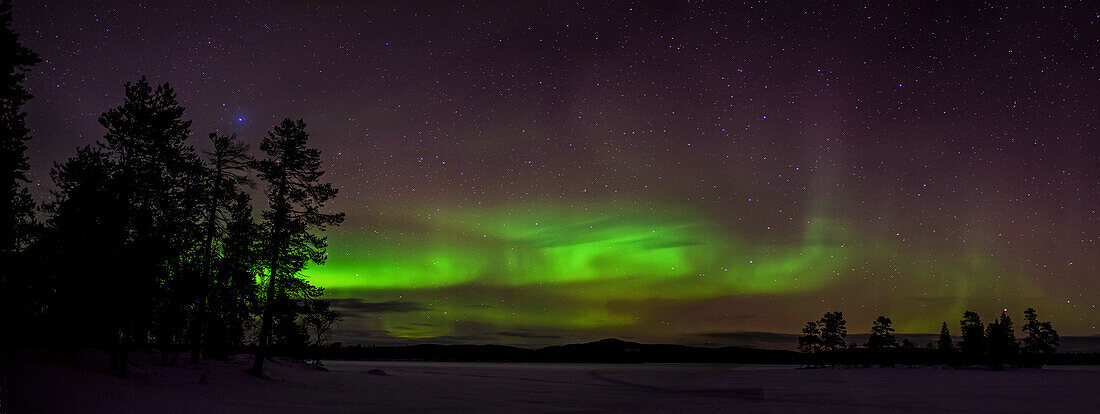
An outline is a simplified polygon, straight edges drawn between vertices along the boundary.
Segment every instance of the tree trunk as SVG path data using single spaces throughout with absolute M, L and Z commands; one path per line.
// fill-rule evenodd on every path
M 276 295 L 276 281 L 277 273 L 273 264 L 270 275 L 266 291 L 265 305 L 262 315 L 261 328 L 253 365 L 249 372 L 256 377 L 262 377 L 262 370 L 264 361 L 271 334 L 273 321 L 273 300 Z
M 260 335 L 253 365 L 250 371 L 254 376 L 261 377 L 264 360 L 266 358 L 273 325 L 274 302 L 279 295 L 277 281 L 280 264 L 280 257 L 282 250 L 282 238 L 280 234 L 283 214 L 279 213 L 276 217 L 272 232 L 272 239 L 269 263 L 269 279 L 266 291 L 265 305 L 262 315 Z
M 200 361 L 204 326 L 207 318 L 206 311 L 209 293 L 211 266 L 213 251 L 213 243 L 216 230 L 216 220 L 218 205 L 217 192 L 220 186 L 221 165 L 217 165 L 217 173 L 219 177 L 212 190 L 214 193 L 212 197 L 205 234 L 203 261 L 199 291 L 200 296 L 192 331 L 192 349 L 190 357 L 190 364 L 196 364 Z
M 278 185 L 271 198 L 274 202 L 275 212 L 271 225 L 270 233 L 271 237 L 269 257 L 269 278 L 261 324 L 260 335 L 253 365 L 249 372 L 254 376 L 262 377 L 262 370 L 272 332 L 274 302 L 279 295 L 278 291 L 277 280 L 286 237 L 283 233 L 286 229 L 289 214 L 286 201 L 286 197 L 288 185 L 285 169 L 278 179 Z

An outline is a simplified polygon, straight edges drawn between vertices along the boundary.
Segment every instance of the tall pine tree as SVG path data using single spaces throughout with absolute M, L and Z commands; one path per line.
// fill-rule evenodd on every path
M 201 165 L 193 149 L 187 144 L 190 122 L 186 120 L 173 90 L 167 84 L 154 88 L 143 78 L 136 83 L 125 85 L 125 102 L 103 114 L 99 120 L 106 130 L 104 140 L 95 147 L 82 149 L 75 158 L 55 167 L 53 177 L 57 186 L 56 201 L 50 206 L 53 243 L 57 243 L 55 265 L 57 274 L 58 296 L 90 296 L 91 308 L 101 313 L 99 338 L 113 349 L 112 365 L 125 374 L 128 348 L 147 344 L 152 339 L 163 345 L 180 343 L 186 326 L 187 308 L 193 302 L 194 268 L 193 263 L 198 240 L 202 195 Z
M 833 351 L 845 349 L 847 345 L 846 339 L 847 335 L 846 322 L 843 316 L 842 312 L 837 311 L 835 312 L 826 312 L 820 320 L 819 324 L 821 328 L 821 339 L 823 351 Z
M 11 29 L 12 13 L 10 2 L 3 0 L 0 4 L 0 56 L 4 57 L 0 65 L 0 187 L 3 193 L 0 197 L 0 270 L 0 318 L 0 322 L 14 332 L 26 332 L 25 328 L 16 328 L 12 325 L 26 325 L 31 323 L 28 318 L 38 307 L 33 304 L 44 295 L 30 291 L 41 291 L 40 282 L 32 276 L 32 265 L 28 262 L 25 250 L 31 239 L 34 220 L 34 203 L 24 183 L 28 181 L 29 160 L 26 155 L 26 143 L 30 139 L 29 132 L 24 123 L 25 114 L 20 107 L 32 97 L 22 86 L 27 69 L 40 61 L 37 55 L 20 44 L 18 34 Z
M 1023 352 L 1032 362 L 1041 366 L 1049 357 L 1055 353 L 1060 345 L 1060 336 L 1049 321 L 1045 322 L 1039 322 L 1035 308 L 1029 308 L 1024 311 L 1026 321 L 1022 329 L 1022 333 L 1026 335 L 1023 339 Z
M 898 345 L 895 337 L 892 333 L 896 330 L 892 327 L 892 321 L 888 318 L 884 316 L 879 316 L 873 323 L 868 340 L 867 347 L 873 350 L 881 350 L 887 348 L 896 348 Z
M 251 372 L 258 376 L 262 375 L 263 362 L 269 350 L 275 321 L 288 322 L 287 312 L 293 312 L 296 307 L 289 304 L 295 295 L 305 299 L 319 294 L 319 289 L 311 286 L 300 273 L 309 262 L 323 263 L 326 253 L 326 238 L 316 233 L 343 221 L 343 214 L 321 212 L 327 202 L 336 196 L 337 191 L 331 184 L 320 181 L 323 174 L 319 150 L 309 147 L 305 122 L 287 119 L 275 127 L 261 143 L 261 149 L 267 157 L 256 166 L 260 177 L 266 184 L 265 194 L 268 199 L 268 209 L 262 213 L 265 238 L 264 254 L 268 276 L 256 356 Z M 286 325 L 279 330 L 288 330 Z
M 25 153 L 27 148 L 26 144 L 30 137 L 24 121 L 26 115 L 21 108 L 32 96 L 21 85 L 25 79 L 25 71 L 40 61 L 39 56 L 20 44 L 18 34 L 11 29 L 12 13 L 10 2 L 5 0 L 0 3 L 0 56 L 5 57 L 0 64 L 0 171 L 4 195 L 0 200 L 0 251 L 6 257 L 21 249 L 27 241 L 29 224 L 33 220 L 34 204 L 28 191 L 22 184 L 28 181 L 29 162 Z
M 209 137 L 214 149 L 206 153 L 208 157 L 208 164 L 205 169 L 206 193 L 204 199 L 204 207 L 203 239 L 200 248 L 200 265 L 196 296 L 195 310 L 192 319 L 191 338 L 192 344 L 190 362 L 197 363 L 200 358 L 205 327 L 209 323 L 207 312 L 211 299 L 215 258 L 225 235 L 232 205 L 245 186 L 252 186 L 248 176 L 251 160 L 247 154 L 248 146 L 238 140 L 235 135 L 220 135 L 212 133 Z
M 938 339 L 937 348 L 941 351 L 948 352 L 953 350 L 952 339 L 946 321 L 942 322 L 941 331 Z
M 971 363 L 979 361 L 982 357 L 986 348 L 985 327 L 977 313 L 970 311 L 965 311 L 963 320 L 960 323 L 961 340 L 959 344 L 959 348 L 965 358 Z
M 46 205 L 47 228 L 40 243 L 50 255 L 43 272 L 50 279 L 51 289 L 55 292 L 48 309 L 50 343 L 80 343 L 108 346 L 116 344 L 125 309 L 124 287 L 113 273 L 115 264 L 121 255 L 125 231 L 119 201 L 110 190 L 112 177 L 116 167 L 108 155 L 95 145 L 78 149 L 75 156 L 62 163 L 55 163 L 50 174 L 56 188 L 52 192 L 52 201 Z
M 230 207 L 230 216 L 226 226 L 222 247 L 213 276 L 212 290 L 209 295 L 210 306 L 208 316 L 210 322 L 206 334 L 206 345 L 213 350 L 211 354 L 217 357 L 242 344 L 245 332 L 260 307 L 256 275 L 260 274 L 262 265 L 260 254 L 261 239 L 259 226 L 254 222 L 249 196 L 243 192 L 238 194 Z
M 1005 309 L 997 320 L 988 324 L 986 330 L 988 353 L 991 362 L 997 367 L 1001 367 L 1004 363 L 1012 361 L 1019 354 L 1019 345 L 1016 339 L 1012 320 Z
M 179 103 L 173 89 L 167 83 L 153 88 L 144 76 L 138 82 L 126 85 L 123 105 L 105 112 L 98 120 L 106 129 L 103 146 L 117 164 L 113 190 L 124 210 L 127 235 L 117 274 L 123 284 L 128 304 L 127 315 L 132 315 L 121 337 L 124 344 L 145 344 L 151 337 L 163 345 L 181 342 L 186 320 L 186 309 L 193 294 L 187 287 L 194 285 L 183 281 L 195 270 L 189 266 L 187 253 L 194 249 L 197 238 L 202 187 L 200 179 L 201 164 L 193 148 L 186 143 L 190 135 L 190 120 L 183 119 L 184 109 Z

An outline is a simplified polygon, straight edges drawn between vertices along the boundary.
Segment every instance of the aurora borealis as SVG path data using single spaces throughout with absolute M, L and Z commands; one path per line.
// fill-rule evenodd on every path
M 27 77 L 32 189 L 40 202 L 49 198 L 49 166 L 102 136 L 96 116 L 121 101 L 122 85 L 143 75 L 176 86 L 198 145 L 207 132 L 237 133 L 256 148 L 263 134 L 282 117 L 303 118 L 325 160 L 326 176 L 341 190 L 333 208 L 347 213 L 347 223 L 329 231 L 329 262 L 305 272 L 345 314 L 333 339 L 353 343 L 425 342 L 547 344 L 612 337 L 657 342 L 720 344 L 738 334 L 793 333 L 828 309 L 844 311 L 853 332 L 865 332 L 876 315 L 889 315 L 900 333 L 932 333 L 970 309 L 985 315 L 1034 306 L 1066 335 L 1097 335 L 1100 257 L 1097 253 L 1100 150 L 1097 5 L 1085 2 L 1050 7 L 1021 0 L 990 5 L 923 2 L 907 5 L 864 3 L 833 4 L 662 2 L 415 3 L 296 2 L 171 5 L 16 1 L 15 28 L 43 60 Z
M 364 298 L 376 305 L 390 299 L 424 305 L 413 308 L 388 309 L 368 326 L 403 337 L 432 338 L 440 324 L 449 328 L 447 335 L 484 335 L 490 327 L 505 337 L 532 327 L 555 332 L 577 330 L 624 332 L 652 340 L 691 335 L 676 328 L 683 326 L 704 332 L 725 321 L 736 321 L 750 331 L 765 331 L 774 319 L 757 324 L 751 320 L 761 316 L 785 320 L 790 316 L 780 308 L 797 309 L 799 301 L 834 302 L 822 292 L 866 289 L 862 294 L 847 294 L 911 313 L 917 320 L 902 321 L 898 326 L 915 332 L 974 305 L 990 293 L 971 274 L 997 274 L 999 292 L 1028 292 L 1035 286 L 977 253 L 955 255 L 931 250 L 912 252 L 896 241 L 867 242 L 836 220 L 814 217 L 800 224 L 801 233 L 780 242 L 763 243 L 741 240 L 715 226 L 705 215 L 666 205 L 653 205 L 644 209 L 596 202 L 572 208 L 543 203 L 533 206 L 488 207 L 450 214 L 440 211 L 422 215 L 423 220 L 383 226 L 404 229 L 398 234 L 360 234 L 333 241 L 334 246 L 348 245 L 348 252 L 333 247 L 328 264 L 313 271 L 313 279 L 338 296 Z M 941 286 L 918 280 L 900 280 L 920 272 L 943 282 Z M 921 294 L 898 299 L 899 292 L 918 289 Z M 882 281 L 867 276 L 885 273 Z M 916 268 L 900 272 L 899 264 Z

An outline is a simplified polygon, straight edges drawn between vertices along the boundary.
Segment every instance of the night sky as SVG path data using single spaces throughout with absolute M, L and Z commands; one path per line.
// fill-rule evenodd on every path
M 44 61 L 28 74 L 31 180 L 39 202 L 49 199 L 49 167 L 104 136 L 95 118 L 122 102 L 123 84 L 145 76 L 174 86 L 193 123 L 194 144 L 202 150 L 208 132 L 236 132 L 257 150 L 261 137 L 283 117 L 304 118 L 340 196 L 330 207 L 348 214 L 344 225 L 329 232 L 329 262 L 305 272 L 346 315 L 333 339 L 347 343 L 454 342 L 544 344 L 617 337 L 642 341 L 699 344 L 750 343 L 771 333 L 794 333 L 827 310 L 844 311 L 851 332 L 865 332 L 879 313 L 892 317 L 899 332 L 936 332 L 945 320 L 957 335 L 958 321 L 968 308 L 990 320 L 1006 307 L 1016 320 L 1032 305 L 1064 335 L 1097 335 L 1100 297 L 1100 218 L 1100 2 L 1008 2 L 943 2 L 815 4 L 694 2 L 588 4 L 548 3 L 371 2 L 293 1 L 184 6 L 172 2 L 15 0 L 15 28 Z

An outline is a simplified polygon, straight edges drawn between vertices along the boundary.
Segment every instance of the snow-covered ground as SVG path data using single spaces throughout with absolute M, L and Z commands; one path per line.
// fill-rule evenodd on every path
M 1096 390 L 1100 388 L 1100 371 L 1088 368 L 1024 369 L 997 372 L 928 367 L 798 369 L 788 366 L 701 364 L 645 364 L 637 365 L 390 362 L 327 362 L 328 372 L 281 360 L 267 365 L 270 378 L 258 379 L 247 376 L 248 356 L 228 362 L 206 362 L 194 368 L 181 359 L 179 368 L 151 366 L 151 355 L 140 356 L 130 380 L 107 375 L 105 357 L 88 352 L 77 358 L 61 362 L 21 361 L 6 363 L 0 413 L 300 413 L 495 412 L 778 412 L 798 411 L 821 412 L 1096 412 Z M 376 367 L 388 375 L 367 374 Z M 198 383 L 205 370 L 207 384 Z

